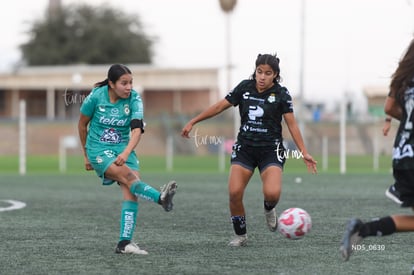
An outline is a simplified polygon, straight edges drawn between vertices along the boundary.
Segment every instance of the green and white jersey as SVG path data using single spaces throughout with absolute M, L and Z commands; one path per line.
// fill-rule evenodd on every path
M 101 150 L 109 146 L 114 149 L 118 148 L 122 151 L 127 145 L 130 138 L 130 123 L 132 119 L 143 119 L 143 104 L 140 95 L 133 89 L 128 99 L 118 99 L 116 103 L 111 103 L 109 98 L 108 87 L 107 85 L 104 86 L 94 88 L 91 92 L 85 99 L 82 104 L 80 111 L 82 114 L 91 118 L 87 137 L 86 148 L 90 150 Z
M 402 114 L 399 127 L 395 138 L 393 152 L 393 168 L 400 169 L 414 169 L 414 80 L 400 98 L 396 98 L 400 105 L 401 106 Z
M 237 139 L 239 144 L 243 144 L 256 147 L 273 146 L 283 141 L 282 134 L 282 127 L 281 123 L 283 114 L 293 112 L 292 99 L 287 89 L 281 86 L 277 83 L 266 91 L 259 93 L 256 88 L 256 80 L 243 80 L 225 97 L 232 105 L 239 106 L 239 111 L 241 119 L 241 123 Z

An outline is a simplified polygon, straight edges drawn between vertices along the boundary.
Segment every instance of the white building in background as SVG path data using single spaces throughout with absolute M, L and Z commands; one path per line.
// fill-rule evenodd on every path
M 13 72 L 0 74 L 0 118 L 17 118 L 18 114 L 19 101 L 23 99 L 27 101 L 27 117 L 44 118 L 49 120 L 62 119 L 73 119 L 78 117 L 80 104 L 96 83 L 105 79 L 110 65 L 76 65 L 74 66 L 50 66 L 24 67 Z M 188 68 L 184 69 L 168 68 L 158 68 L 148 65 L 128 65 L 134 76 L 134 88 L 141 93 L 145 106 L 145 112 L 147 116 L 166 114 L 191 114 L 201 111 L 218 100 L 220 95 L 219 88 L 219 68 Z

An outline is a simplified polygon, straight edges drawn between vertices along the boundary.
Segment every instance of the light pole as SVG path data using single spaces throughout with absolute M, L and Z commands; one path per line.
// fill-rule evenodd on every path
M 231 72 L 232 68 L 231 55 L 231 34 L 230 15 L 236 5 L 237 0 L 219 0 L 220 6 L 226 17 L 225 32 L 226 30 L 225 36 L 226 50 L 225 54 L 226 62 L 226 92 L 229 92 L 231 88 Z M 239 125 L 239 121 L 237 117 L 237 109 L 234 109 L 234 134 L 236 138 L 237 136 Z
M 305 135 L 304 122 L 304 82 L 305 60 L 305 25 L 306 7 L 305 0 L 301 0 L 301 4 L 300 27 L 300 57 L 299 80 L 299 103 L 298 105 L 299 109 L 297 113 L 299 123 L 299 127 L 302 133 L 304 139 L 306 139 Z

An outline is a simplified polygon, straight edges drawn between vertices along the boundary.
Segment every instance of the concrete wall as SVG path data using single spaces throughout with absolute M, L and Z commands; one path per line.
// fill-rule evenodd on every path
M 233 140 L 233 126 L 232 121 L 226 113 L 214 120 L 206 121 L 196 125 L 192 132 L 194 136 L 196 129 L 199 137 L 198 144 L 194 137 L 188 140 L 180 137 L 180 131 L 185 120 L 172 119 L 168 117 L 147 121 L 146 131 L 137 149 L 140 155 L 164 155 L 166 151 L 166 145 L 167 135 L 171 135 L 174 139 L 175 149 L 179 154 L 207 154 L 211 151 L 213 143 L 212 139 Z M 348 154 L 355 155 L 372 155 L 376 145 L 379 153 L 389 155 L 391 152 L 395 134 L 398 124 L 394 123 L 388 136 L 384 137 L 381 132 L 382 122 L 367 124 L 347 124 L 346 145 Z M 77 122 L 40 122 L 28 121 L 27 126 L 28 147 L 27 152 L 31 155 L 51 155 L 58 154 L 59 140 L 65 136 L 77 136 Z M 335 123 L 308 123 L 305 128 L 306 142 L 307 147 L 311 154 L 317 156 L 322 154 L 322 141 L 325 136 L 328 142 L 328 150 L 330 155 L 339 155 L 339 125 Z M 0 141 L 0 155 L 18 155 L 18 126 L 17 122 L 0 122 L 3 137 Z M 291 139 L 286 127 L 284 127 L 284 136 L 286 141 L 292 145 Z M 69 149 L 68 154 L 81 154 L 81 149 Z M 206 139 L 203 145 L 202 137 Z

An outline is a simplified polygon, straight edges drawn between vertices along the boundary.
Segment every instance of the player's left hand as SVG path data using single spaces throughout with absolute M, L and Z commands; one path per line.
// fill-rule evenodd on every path
M 127 157 L 125 157 L 123 153 L 121 155 L 120 153 L 117 157 L 117 158 L 114 163 L 115 165 L 120 166 L 124 165 L 126 163 Z
M 309 154 L 305 154 L 303 157 L 303 159 L 307 167 L 309 173 L 310 171 L 313 174 L 317 174 L 317 161 L 313 159 L 313 157 Z

